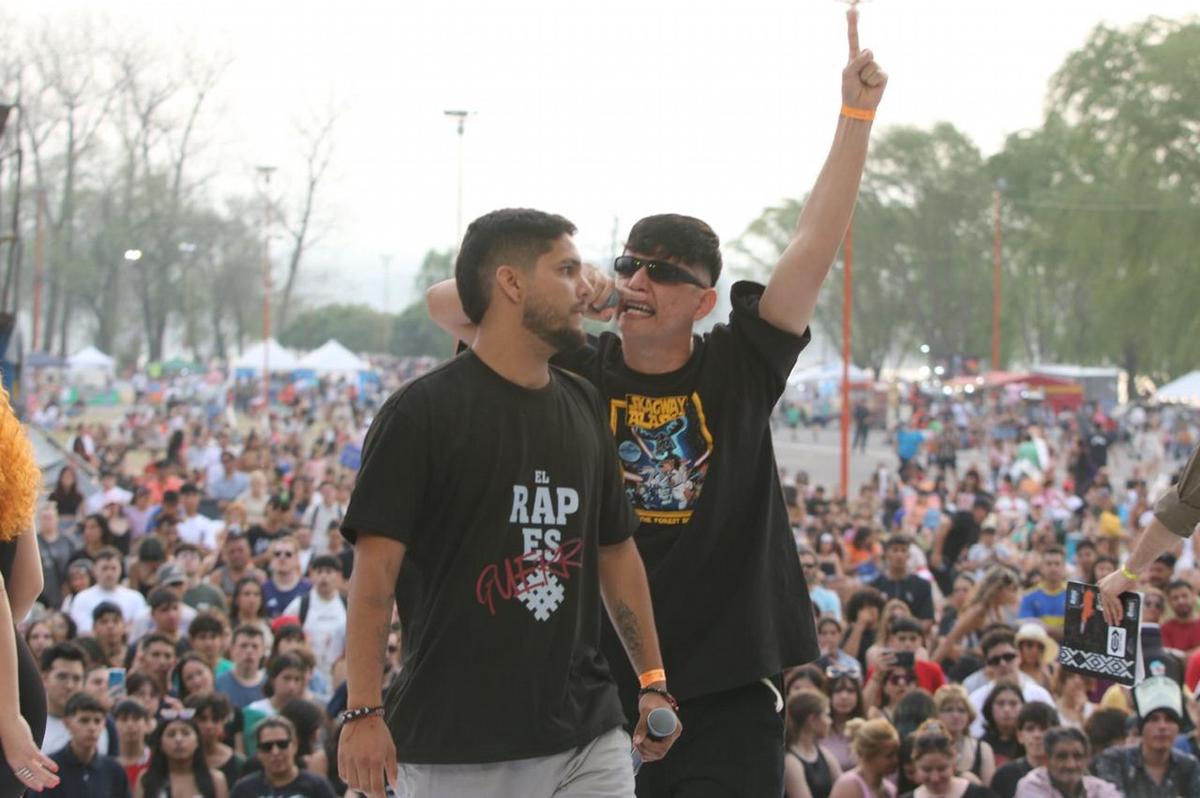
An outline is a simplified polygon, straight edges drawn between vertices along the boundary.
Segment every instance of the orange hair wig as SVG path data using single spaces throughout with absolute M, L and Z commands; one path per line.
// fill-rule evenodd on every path
M 36 461 L 31 443 L 10 404 L 7 392 L 0 386 L 0 541 L 7 541 L 32 528 L 41 480 L 41 473 Z

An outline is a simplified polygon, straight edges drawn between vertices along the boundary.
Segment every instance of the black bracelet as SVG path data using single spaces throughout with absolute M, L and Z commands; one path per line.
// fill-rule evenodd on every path
M 638 695 L 639 699 L 646 694 L 655 694 L 664 698 L 670 705 L 675 713 L 679 714 L 679 706 L 677 701 L 666 689 L 657 687 L 644 687 L 639 690 Z
M 384 707 L 380 705 L 371 707 L 367 706 L 345 710 L 337 715 L 336 722 L 341 725 L 367 717 L 376 716 L 382 717 L 384 714 Z

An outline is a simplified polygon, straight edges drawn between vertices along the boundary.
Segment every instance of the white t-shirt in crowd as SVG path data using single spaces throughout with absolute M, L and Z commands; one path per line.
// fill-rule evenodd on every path
M 178 532 L 180 540 L 189 543 L 211 550 L 217 547 L 218 536 L 224 527 L 223 522 L 210 519 L 200 514 L 186 518 L 178 524 Z
M 103 602 L 113 603 L 120 608 L 126 624 L 132 624 L 149 611 L 145 599 L 140 592 L 119 585 L 110 591 L 104 589 L 99 585 L 93 585 L 77 594 L 72 601 L 69 614 L 76 625 L 79 634 L 91 633 L 93 626 L 92 611 Z
M 334 664 L 345 652 L 345 633 L 347 620 L 346 607 L 340 596 L 336 593 L 331 600 L 322 599 L 314 588 L 309 594 L 309 607 L 303 626 L 315 658 L 318 670 L 329 676 Z M 302 597 L 297 597 L 288 605 L 283 614 L 299 616 Z

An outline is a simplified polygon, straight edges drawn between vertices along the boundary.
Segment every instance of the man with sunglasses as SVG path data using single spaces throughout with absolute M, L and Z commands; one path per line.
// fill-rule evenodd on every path
M 693 335 L 694 325 L 714 309 L 722 261 L 717 234 L 699 219 L 673 214 L 645 217 L 631 228 L 623 254 L 614 261 L 615 282 L 594 274 L 593 317 L 615 317 L 619 336 L 608 331 L 553 361 L 583 376 L 600 390 L 624 472 L 625 488 L 642 524 L 635 538 L 649 573 L 665 661 L 687 730 L 665 763 L 647 763 L 638 773 L 638 794 L 686 796 L 718 788 L 731 794 L 779 795 L 783 788 L 781 671 L 812 660 L 819 655 L 809 594 L 797 559 L 772 447 L 770 417 L 798 355 L 810 339 L 809 326 L 820 289 L 847 228 L 864 163 L 874 111 L 887 81 L 870 51 L 859 52 L 856 11 L 848 13 L 849 61 L 842 74 L 842 108 L 831 151 L 788 244 L 766 286 L 741 281 L 731 287 L 731 319 L 703 336 Z M 476 337 L 451 283 L 432 287 L 427 300 L 435 322 L 467 343 Z M 632 720 L 637 681 L 623 661 L 615 635 L 608 634 L 606 650 Z
M 985 662 L 984 672 L 988 681 L 970 694 L 970 700 L 976 711 L 977 718 L 971 727 L 972 736 L 980 737 L 984 734 L 982 709 L 996 682 L 1000 680 L 1018 681 L 1026 703 L 1039 701 L 1054 707 L 1055 701 L 1048 691 L 1020 671 L 1019 656 L 1015 644 L 1015 635 L 1011 630 L 1001 628 L 988 633 L 981 642 L 980 646 Z
M 266 798 L 272 796 L 292 798 L 334 798 L 335 793 L 325 779 L 313 773 L 300 770 L 296 764 L 297 743 L 295 726 L 284 716 L 274 716 L 263 719 L 254 730 L 256 746 L 255 752 L 263 770 L 241 778 L 231 790 L 230 798 Z

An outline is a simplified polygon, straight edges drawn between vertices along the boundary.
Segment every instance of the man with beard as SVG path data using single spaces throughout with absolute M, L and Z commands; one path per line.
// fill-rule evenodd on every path
M 550 366 L 551 355 L 583 343 L 582 316 L 590 296 L 569 220 L 537 211 L 511 208 L 483 216 L 469 226 L 456 262 L 456 279 L 466 312 L 479 327 L 470 351 L 399 389 L 380 409 L 364 442 L 362 465 L 343 524 L 343 535 L 357 547 L 347 610 L 348 709 L 341 714 L 340 773 L 351 789 L 383 798 L 386 781 L 403 796 L 552 795 L 633 795 L 633 772 L 618 692 L 599 648 L 601 598 L 641 683 L 641 718 L 631 741 L 645 761 L 662 758 L 679 731 L 662 741 L 647 736 L 646 717 L 651 710 L 670 706 L 643 564 L 631 537 L 637 521 L 623 494 L 619 468 L 596 392 L 582 380 Z M 402 671 L 388 693 L 385 723 L 381 695 L 384 657 L 402 560 L 416 567 L 422 586 L 417 607 L 399 606 L 408 631 Z
M 831 151 L 789 242 L 766 286 L 741 281 L 731 287 L 731 320 L 695 337 L 692 328 L 715 307 L 722 261 L 717 234 L 699 219 L 673 214 L 646 217 L 632 226 L 622 255 L 614 262 L 618 336 L 608 331 L 554 360 L 599 387 L 626 478 L 626 488 L 642 523 L 636 538 L 651 580 L 656 616 L 662 618 L 662 651 L 687 731 L 666 762 L 647 764 L 638 774 L 638 796 L 779 795 L 783 792 L 781 671 L 819 656 L 809 594 L 798 563 L 772 447 L 770 419 L 799 353 L 811 339 L 808 327 L 821 287 L 849 223 L 864 163 L 874 114 L 887 80 L 870 51 L 859 51 L 856 11 L 848 16 L 849 60 L 842 74 L 842 110 Z M 428 301 L 433 320 L 464 342 L 476 341 L 477 327 L 458 285 L 442 283 L 429 290 Z M 670 503 L 642 485 L 668 456 L 698 464 L 682 501 Z M 635 718 L 637 677 L 610 653 L 628 715 Z M 596 272 L 593 310 L 602 317 L 615 282 Z M 619 652 L 617 636 L 608 634 L 604 651 Z

